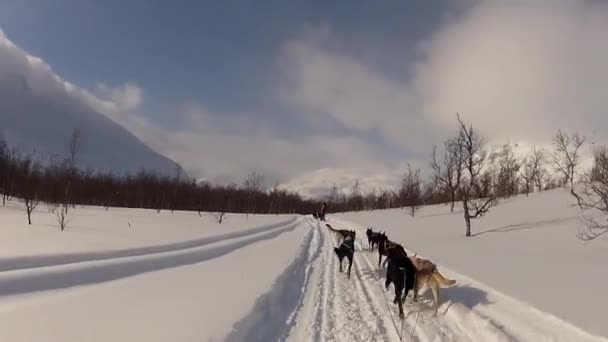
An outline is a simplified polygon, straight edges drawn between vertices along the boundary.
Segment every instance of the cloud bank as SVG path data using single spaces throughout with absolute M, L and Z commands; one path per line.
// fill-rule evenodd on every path
M 357 58 L 332 49 L 332 33 L 322 30 L 285 44 L 281 65 L 284 74 L 282 94 L 292 105 L 311 113 L 308 118 L 314 123 L 322 122 L 324 117 L 331 117 L 347 127 L 363 132 L 376 131 L 422 164 L 429 155 L 433 144 L 438 144 L 456 130 L 456 111 L 476 127 L 490 144 L 500 144 L 509 141 L 518 145 L 521 150 L 532 145 L 548 145 L 556 130 L 578 131 L 587 136 L 590 143 L 606 143 L 608 131 L 599 129 L 608 125 L 605 101 L 608 76 L 608 41 L 604 38 L 608 29 L 608 4 L 585 1 L 491 2 L 479 2 L 462 16 L 446 22 L 427 40 L 415 47 L 420 58 L 415 61 L 403 60 L 413 68 L 411 79 L 395 80 L 360 62 Z

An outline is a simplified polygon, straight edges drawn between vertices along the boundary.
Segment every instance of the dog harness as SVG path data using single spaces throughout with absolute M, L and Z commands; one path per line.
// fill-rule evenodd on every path
M 343 241 L 341 245 L 345 246 L 345 247 L 354 252 L 353 239 L 349 236 Z

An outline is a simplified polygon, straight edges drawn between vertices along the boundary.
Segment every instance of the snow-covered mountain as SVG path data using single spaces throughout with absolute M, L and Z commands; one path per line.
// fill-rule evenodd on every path
M 399 168 L 392 170 L 386 170 L 382 168 L 376 169 L 325 168 L 300 175 L 280 185 L 280 188 L 296 192 L 304 197 L 311 198 L 323 198 L 330 195 L 334 187 L 340 193 L 349 194 L 358 180 L 360 191 L 365 194 L 373 190 L 379 191 L 387 189 L 392 190 L 396 189 L 400 185 L 401 178 L 405 169 Z
M 77 161 L 81 167 L 118 172 L 136 172 L 141 169 L 153 170 L 163 173 L 173 173 L 175 169 L 174 162 L 154 151 L 126 129 L 111 119 L 103 109 L 121 111 L 120 106 L 108 100 L 101 99 L 90 93 L 75 86 L 56 75 L 48 64 L 36 57 L 31 56 L 10 41 L 0 32 L 0 136 L 7 140 L 10 145 L 16 146 L 24 152 L 28 153 L 34 150 L 40 158 L 45 160 L 54 155 L 62 159 L 67 154 L 67 144 L 74 129 L 78 129 L 80 136 L 80 150 Z

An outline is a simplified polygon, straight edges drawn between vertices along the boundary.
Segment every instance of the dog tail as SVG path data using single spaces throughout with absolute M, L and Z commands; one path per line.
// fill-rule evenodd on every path
M 333 231 L 336 232 L 336 231 L 331 225 L 326 223 L 325 225 L 328 226 L 326 227 Z
M 432 275 L 435 279 L 440 285 L 445 287 L 454 285 L 457 282 L 454 280 L 445 278 L 437 269 L 435 269 L 432 274 Z

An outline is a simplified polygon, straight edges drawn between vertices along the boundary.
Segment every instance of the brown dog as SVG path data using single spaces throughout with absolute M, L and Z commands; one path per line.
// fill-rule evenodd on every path
M 457 281 L 445 278 L 438 270 L 437 267 L 434 263 L 427 259 L 420 258 L 416 256 L 411 256 L 409 257 L 417 270 L 413 296 L 413 300 L 416 301 L 418 291 L 426 286 L 432 290 L 434 315 L 436 316 L 439 305 L 439 292 L 441 287 L 448 287 L 454 285 Z

